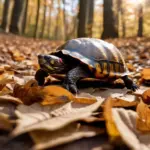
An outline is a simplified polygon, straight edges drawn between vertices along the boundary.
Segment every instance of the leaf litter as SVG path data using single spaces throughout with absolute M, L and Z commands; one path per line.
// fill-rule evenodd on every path
M 38 86 L 34 78 L 35 73 L 39 68 L 37 61 L 37 55 L 42 53 L 47 54 L 54 50 L 59 45 L 63 43 L 62 41 L 35 40 L 31 38 L 27 38 L 11 35 L 1 35 L 0 36 L 0 131 L 7 130 L 10 136 L 6 135 L 8 139 L 12 139 L 19 135 L 20 136 L 27 132 L 31 137 L 34 143 L 31 148 L 38 149 L 45 149 L 74 141 L 81 138 L 95 136 L 99 134 L 104 134 L 109 136 L 109 142 L 117 144 L 123 143 L 132 149 L 149 149 L 150 142 L 148 141 L 150 135 L 149 128 L 149 101 L 150 94 L 149 90 L 150 76 L 150 50 L 149 48 L 150 44 L 149 39 L 145 38 L 113 39 L 107 40 L 118 47 L 123 54 L 127 63 L 128 68 L 132 74 L 130 76 L 141 88 L 135 92 L 132 92 L 126 89 L 122 80 L 118 80 L 111 84 L 105 82 L 101 84 L 100 80 L 90 78 L 81 80 L 78 85 L 80 89 L 79 95 L 74 95 L 68 91 L 61 87 L 62 79 L 64 79 L 64 75 L 55 75 L 47 77 L 45 86 L 42 87 Z

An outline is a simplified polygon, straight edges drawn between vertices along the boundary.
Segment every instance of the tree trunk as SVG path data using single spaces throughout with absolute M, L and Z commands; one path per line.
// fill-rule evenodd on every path
M 51 3 L 49 9 L 49 14 L 48 27 L 48 38 L 52 37 L 51 36 L 51 32 L 50 34 L 51 29 L 50 31 L 51 27 L 50 28 L 51 24 L 51 14 L 53 6 L 53 0 L 51 0 Z
M 23 11 L 23 5 L 24 1 L 22 0 L 14 0 L 14 7 L 13 8 L 11 21 L 10 26 L 10 32 L 12 33 L 19 34 L 19 26 L 18 25 L 20 20 L 22 9 Z
M 88 1 L 90 0 L 80 0 L 79 3 L 79 12 L 78 17 L 79 21 L 78 26 L 78 31 L 77 36 L 80 37 L 87 37 L 87 24 L 88 10 Z
M 112 0 L 104 0 L 104 4 L 103 17 L 104 21 L 103 22 L 103 30 L 102 37 L 103 39 L 108 38 L 114 38 L 118 37 L 118 33 L 115 27 L 114 14 L 113 9 L 113 5 Z
M 4 31 L 6 31 L 7 27 L 8 15 L 9 10 L 9 6 L 10 0 L 5 0 L 4 4 L 3 13 L 2 23 L 1 26 Z
M 143 35 L 143 8 L 142 4 L 139 4 L 138 11 L 138 31 L 137 35 L 138 37 L 142 37 Z
M 39 18 L 39 14 L 40 4 L 40 0 L 37 0 L 37 6 L 36 19 L 36 23 L 34 33 L 34 38 L 37 38 L 38 24 Z
M 25 34 L 26 27 L 27 21 L 28 7 L 29 0 L 25 0 L 25 5 L 23 17 L 22 26 L 22 33 Z
M 126 35 L 126 27 L 125 23 L 126 25 L 125 18 L 125 7 L 124 9 L 125 6 L 123 0 L 119 0 L 121 1 L 120 4 L 121 2 L 120 6 L 121 5 L 120 9 L 121 19 L 122 33 L 122 37 L 125 37 Z
M 44 35 L 45 26 L 46 22 L 46 16 L 47 6 L 47 2 L 48 1 L 44 0 L 44 11 L 43 15 L 42 28 L 40 36 L 42 39 Z
M 66 19 L 66 13 L 65 6 L 66 2 L 67 1 L 63 0 L 63 7 L 64 5 L 63 10 L 63 17 L 64 31 L 64 39 L 67 40 L 67 35 L 68 31 L 67 33 Z
M 60 18 L 60 14 L 61 10 L 60 5 L 60 0 L 56 1 L 58 2 L 58 12 L 56 20 L 55 34 L 55 39 L 58 40 L 60 38 L 58 38 L 60 34 L 59 32 Z
M 88 29 L 87 28 L 88 32 L 87 30 L 88 34 L 88 37 L 92 37 L 92 32 L 93 22 L 94 8 L 94 0 L 89 0 L 88 6 L 89 5 L 88 7 L 89 11 L 88 17 L 88 21 L 87 25 Z

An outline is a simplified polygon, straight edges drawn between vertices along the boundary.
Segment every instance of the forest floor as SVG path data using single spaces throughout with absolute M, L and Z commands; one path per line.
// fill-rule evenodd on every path
M 28 38 L 7 34 L 0 34 L 0 134 L 0 149 L 21 149 L 25 150 L 30 149 L 62 149 L 66 150 L 73 149 L 79 149 L 82 147 L 87 150 L 108 149 L 114 149 L 118 147 L 127 149 L 127 147 L 135 150 L 144 145 L 144 149 L 150 149 L 150 143 L 148 140 L 150 137 L 150 119 L 149 114 L 150 92 L 149 88 L 150 84 L 150 38 L 138 38 L 110 39 L 106 41 L 113 43 L 122 53 L 124 57 L 134 82 L 138 84 L 140 88 L 136 92 L 132 92 L 124 88 L 124 84 L 120 79 L 113 84 L 115 85 L 105 86 L 107 83 L 102 84 L 102 87 L 90 87 L 91 83 L 100 82 L 96 80 L 86 80 L 80 83 L 88 86 L 89 87 L 84 86 L 79 95 L 73 95 L 66 90 L 54 84 L 60 81 L 51 77 L 48 78 L 53 86 L 39 87 L 34 79 L 34 76 L 39 67 L 37 60 L 37 54 L 47 54 L 55 50 L 64 41 L 53 41 Z

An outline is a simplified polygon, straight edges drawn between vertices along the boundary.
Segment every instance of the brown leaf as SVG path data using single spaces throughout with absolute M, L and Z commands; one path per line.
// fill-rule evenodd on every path
M 73 100 L 74 100 L 74 96 L 68 91 L 61 87 L 57 86 L 48 86 L 42 87 L 38 86 L 36 81 L 35 80 L 31 80 L 26 83 L 26 84 L 21 86 L 21 85 L 16 84 L 14 88 L 13 95 L 16 97 L 20 98 L 23 102 L 24 104 L 29 105 L 30 105 L 36 102 L 40 102 L 43 105 L 47 105 L 63 103 Z
M 147 134 L 140 132 L 136 129 L 136 125 L 137 113 L 134 111 L 130 110 L 126 110 L 122 108 L 113 108 L 112 111 L 113 120 L 118 131 L 119 131 L 121 138 L 126 145 L 130 148 L 134 150 L 149 150 L 150 148 L 150 143 L 149 138 L 150 140 L 150 135 L 148 132 Z
M 150 68 L 144 68 L 141 73 L 142 77 L 141 77 L 140 82 L 141 84 L 141 82 L 149 85 L 150 83 Z
M 147 90 L 142 94 L 142 98 L 144 102 L 144 103 L 149 104 L 150 104 L 150 89 Z
M 24 85 L 23 86 L 16 84 L 14 88 L 13 95 L 16 97 L 20 98 L 23 102 L 24 104 L 29 105 L 30 105 L 36 102 L 40 102 L 43 105 L 49 105 L 56 104 L 65 103 L 69 101 L 72 101 L 80 103 L 85 103 L 90 104 L 95 102 L 98 100 L 94 97 L 90 98 L 84 97 L 76 97 L 71 93 L 67 90 L 59 86 L 56 86 L 54 85 L 42 87 L 38 86 L 36 81 L 34 80 L 30 80 Z
M 130 63 L 127 63 L 127 67 L 129 71 L 135 71 L 135 67 Z
M 114 122 L 112 114 L 113 101 L 111 97 L 109 97 L 106 101 L 104 108 L 104 119 L 105 117 L 107 131 L 109 135 L 111 138 L 111 140 L 116 140 L 120 138 L 120 134 Z
M 22 101 L 19 99 L 9 95 L 2 95 L 4 96 L 0 96 L 0 102 L 11 102 L 15 104 L 22 104 Z
M 63 128 L 56 131 L 46 131 L 42 130 L 34 131 L 30 132 L 30 134 L 32 138 L 36 144 L 33 149 L 45 149 L 49 148 L 63 144 L 74 141 L 75 140 L 82 139 L 80 138 L 87 137 L 85 138 L 95 136 L 98 134 L 104 133 L 104 129 L 88 126 L 82 125 L 75 123 L 73 123 Z
M 16 113 L 19 118 L 17 128 L 13 131 L 12 135 L 17 135 L 22 133 L 39 129 L 43 130 L 41 129 L 52 131 L 59 129 L 67 125 L 72 122 L 79 120 L 80 120 L 89 116 L 93 113 L 92 112 L 99 108 L 104 99 L 98 99 L 100 100 L 94 103 L 95 104 L 88 105 L 71 102 L 65 104 L 42 106 L 39 104 L 34 104 L 30 106 L 20 105 L 17 108 Z
M 15 111 L 16 105 L 12 103 L 8 102 L 1 102 L 0 105 L 0 113 L 6 116 L 10 117 L 14 117 L 15 115 Z
M 0 130 L 5 130 L 9 131 L 12 130 L 13 127 L 7 116 L 5 116 L 5 115 L 0 113 Z
M 136 110 L 138 115 L 137 122 L 137 129 L 143 132 L 150 132 L 150 118 L 149 113 L 150 115 L 150 110 L 147 104 L 144 104 L 142 100 L 141 100 L 139 104 L 138 105 Z
M 8 73 L 4 73 L 0 75 L 0 90 L 2 90 L 2 88 L 3 88 L 5 84 L 10 83 L 14 81 L 13 76 L 13 75 Z

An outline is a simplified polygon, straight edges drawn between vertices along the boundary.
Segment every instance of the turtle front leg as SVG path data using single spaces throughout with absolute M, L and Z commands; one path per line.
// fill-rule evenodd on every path
M 131 89 L 132 91 L 136 91 L 139 87 L 131 80 L 133 79 L 130 79 L 127 75 L 123 77 L 122 76 L 123 82 L 124 80 L 125 86 L 128 88 L 126 89 Z
M 39 86 L 40 84 L 40 86 L 44 85 L 45 77 L 49 76 L 48 75 L 48 73 L 41 69 L 37 70 L 37 71 L 35 75 L 35 79 L 37 80 Z
M 63 85 L 65 88 L 73 93 L 78 93 L 77 84 L 76 86 L 77 81 L 81 79 L 82 78 L 89 77 L 89 73 L 81 67 L 80 66 L 76 66 L 78 67 L 72 69 L 68 72 L 63 84 Z

